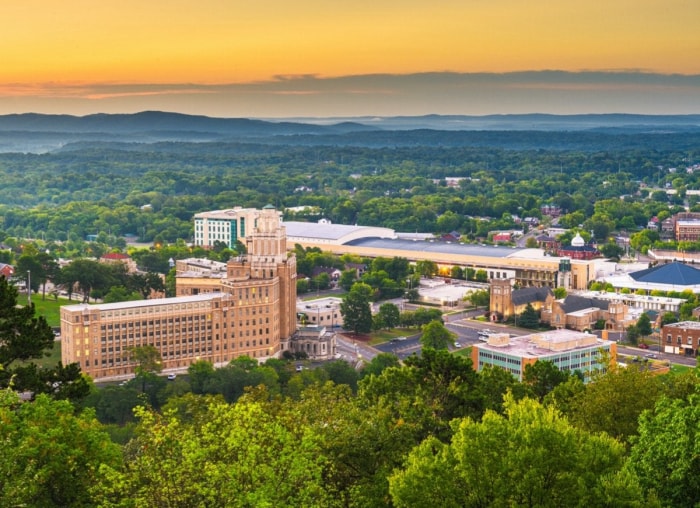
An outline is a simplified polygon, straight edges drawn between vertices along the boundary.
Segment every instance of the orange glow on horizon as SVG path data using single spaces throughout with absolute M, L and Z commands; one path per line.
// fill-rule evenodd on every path
M 373 115 L 379 111 L 452 112 L 458 100 L 472 98 L 460 111 L 529 110 L 528 100 L 503 102 L 503 96 L 487 104 L 491 88 L 485 84 L 482 92 L 468 91 L 448 81 L 432 83 L 434 95 L 423 94 L 421 76 L 400 89 L 377 75 L 414 75 L 422 73 L 511 73 L 517 71 L 638 71 L 662 74 L 700 75 L 700 39 L 696 26 L 700 16 L 700 2 L 688 0 L 617 0 L 608 3 L 601 0 L 483 0 L 428 2 L 421 0 L 362 0 L 330 2 L 319 0 L 235 2 L 224 0 L 164 0 L 110 2 L 28 0 L 7 3 L 0 9 L 2 60 L 0 75 L 0 113 L 24 111 L 64 112 L 135 111 L 152 108 L 218 115 L 246 115 L 325 114 L 330 111 L 358 114 L 358 105 Z M 539 90 L 597 90 L 584 79 L 579 85 L 567 81 L 532 85 Z M 656 99 L 657 110 L 685 110 L 683 104 L 694 97 L 695 88 L 667 103 Z M 568 112 L 570 100 L 550 96 L 537 104 Z M 617 110 L 621 96 L 611 96 L 601 109 Z M 641 92 L 635 98 L 637 104 L 652 104 Z M 581 107 L 597 110 L 595 97 Z M 529 87 L 527 81 L 512 83 L 521 91 Z M 364 75 L 361 85 L 352 79 Z M 318 79 L 296 79 L 300 76 L 311 76 Z
M 504 72 L 517 70 L 644 69 L 660 72 L 689 74 L 700 72 L 700 38 L 695 25 L 700 18 L 700 2 L 668 0 L 661 5 L 657 0 L 621 0 L 610 2 L 532 0 L 528 3 L 505 0 L 462 2 L 448 1 L 439 6 L 416 0 L 374 2 L 332 3 L 310 0 L 296 2 L 266 1 L 262 7 L 247 1 L 237 5 L 222 0 L 137 2 L 128 0 L 115 4 L 71 0 L 59 3 L 42 0 L 31 0 L 5 5 L 0 42 L 3 48 L 3 83 L 38 83 L 50 81 L 156 83 L 238 83 L 269 79 L 278 74 L 314 74 L 330 76 L 376 73 L 406 73 L 448 70 L 458 72 Z

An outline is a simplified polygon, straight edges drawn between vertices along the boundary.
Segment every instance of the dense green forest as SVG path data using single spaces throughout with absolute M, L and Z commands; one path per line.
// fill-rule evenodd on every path
M 107 143 L 80 143 L 46 154 L 0 153 L 0 229 L 6 237 L 42 239 L 48 241 L 79 240 L 93 234 L 112 241 L 128 233 L 144 241 L 169 242 L 192 239 L 192 215 L 200 211 L 238 206 L 315 207 L 311 213 L 298 218 L 288 213 L 286 219 L 314 220 L 323 216 L 337 223 L 386 226 L 398 230 L 442 233 L 455 230 L 474 237 L 484 237 L 488 230 L 515 226 L 511 215 L 540 217 L 541 204 L 557 204 L 571 216 L 563 218 L 564 224 L 586 224 L 587 231 L 602 223 L 599 233 L 640 228 L 657 212 L 684 204 L 686 189 L 700 189 L 698 174 L 684 170 L 697 162 L 700 135 L 684 133 L 669 135 L 643 135 L 587 133 L 445 133 L 444 140 L 457 135 L 462 141 L 435 146 L 431 141 L 436 132 L 403 132 L 401 145 L 385 146 L 351 146 L 355 134 L 337 135 L 335 144 L 302 145 L 297 136 L 269 138 L 265 143 L 228 142 L 129 144 Z M 583 140 L 578 148 L 540 148 L 559 136 Z M 446 186 L 445 177 L 463 177 L 458 186 Z M 363 133 L 376 140 L 397 133 Z M 673 196 L 662 192 L 667 184 L 679 192 Z M 688 196 L 690 207 L 697 202 L 696 196 Z M 492 218 L 488 221 L 476 220 L 476 216 Z

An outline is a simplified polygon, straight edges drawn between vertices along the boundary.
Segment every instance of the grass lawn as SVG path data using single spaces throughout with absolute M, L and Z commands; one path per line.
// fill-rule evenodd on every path
M 80 303 L 75 300 L 70 300 L 63 298 L 56 300 L 52 297 L 47 297 L 46 300 L 42 300 L 41 295 L 32 295 L 32 302 L 35 306 L 35 311 L 37 315 L 44 316 L 51 327 L 60 327 L 60 307 L 64 305 L 70 305 Z M 61 341 L 55 341 L 54 346 L 49 352 L 50 356 L 31 361 L 42 367 L 54 367 L 61 359 Z M 21 297 L 19 303 L 21 304 L 26 302 L 22 302 Z
M 41 295 L 32 295 L 32 302 L 35 306 L 35 311 L 37 315 L 40 315 L 45 317 L 49 325 L 53 327 L 60 327 L 60 307 L 64 305 L 78 304 L 80 302 L 76 300 L 70 300 L 63 298 L 59 298 L 56 300 L 52 297 L 47 297 L 46 300 L 42 300 Z
M 472 346 L 467 346 L 469 347 L 464 347 L 455 351 L 454 350 L 454 354 L 466 357 L 471 357 Z
M 671 367 L 668 373 L 669 376 L 678 375 L 686 372 L 694 368 L 689 366 L 678 364 L 674 364 L 672 363 Z

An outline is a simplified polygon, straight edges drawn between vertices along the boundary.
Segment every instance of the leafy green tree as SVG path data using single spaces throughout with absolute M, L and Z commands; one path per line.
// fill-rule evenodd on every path
M 595 382 L 591 383 L 571 401 L 567 415 L 573 424 L 592 433 L 604 432 L 622 442 L 628 442 L 629 438 L 637 434 L 639 416 L 645 411 L 652 409 L 662 393 L 661 379 L 647 370 L 636 368 L 632 364 L 626 368 L 619 368 L 612 362 L 606 372 L 595 377 Z
M 215 371 L 213 364 L 211 362 L 204 360 L 200 360 L 193 363 L 188 367 L 188 374 L 193 393 L 198 394 L 204 394 L 207 386 L 211 379 L 214 375 Z
M 476 290 L 472 291 L 465 296 L 465 299 L 467 299 L 476 307 L 488 307 L 490 303 L 490 292 L 485 289 L 483 290 Z
M 639 436 L 634 442 L 626 466 L 638 479 L 643 489 L 648 493 L 654 492 L 664 506 L 685 507 L 697 507 L 700 503 L 700 452 L 700 390 L 696 387 L 696 392 L 687 400 L 662 398 L 654 409 L 642 413 L 639 422 Z
M 416 264 L 415 269 L 416 273 L 423 277 L 431 278 L 435 277 L 438 273 L 438 268 L 437 264 L 433 261 L 429 260 L 419 260 Z
M 558 287 L 553 290 L 554 297 L 557 299 L 564 299 L 567 295 L 567 293 L 566 288 L 562 287 Z
M 128 455 L 123 469 L 103 467 L 106 478 L 94 486 L 96 505 L 107 506 L 339 506 L 332 490 L 324 482 L 323 473 L 330 465 L 319 447 L 317 438 L 311 430 L 288 428 L 256 402 L 240 401 L 235 405 L 219 402 L 210 403 L 205 412 L 206 424 L 182 422 L 173 411 L 162 415 L 142 409 L 136 410 L 140 421 L 137 431 L 138 437 L 131 447 L 139 452 Z
M 104 303 L 110 303 L 141 300 L 142 298 L 140 294 L 136 292 L 131 292 L 123 286 L 112 286 L 108 292 L 104 295 L 103 300 Z
M 130 383 L 126 386 L 106 386 L 102 388 L 93 390 L 84 400 L 80 406 L 94 409 L 96 416 L 101 423 L 108 424 L 124 425 L 134 420 L 134 408 L 143 404 L 142 398 L 137 390 Z
M 344 384 L 349 386 L 353 392 L 356 392 L 359 378 L 359 373 L 348 362 L 341 360 L 334 360 L 336 361 L 326 362 L 320 367 L 327 372 L 329 380 L 337 384 Z
M 361 381 L 358 395 L 360 403 L 376 407 L 378 411 L 388 410 L 393 415 L 392 419 L 408 427 L 417 443 L 429 435 L 434 435 L 446 441 L 452 433 L 449 422 L 453 419 L 468 416 L 479 419 L 483 413 L 484 403 L 483 394 L 478 390 L 479 377 L 472 367 L 471 359 L 449 353 L 448 351 L 424 348 L 420 356 L 410 356 L 404 362 L 404 368 L 388 368 L 382 371 L 381 375 L 364 377 Z
M 649 336 L 652 332 L 652 328 L 650 319 L 647 313 L 643 312 L 637 321 L 636 326 L 637 330 L 642 337 Z
M 147 383 L 154 381 L 157 376 L 162 370 L 162 359 L 160 353 L 156 347 L 152 345 L 133 346 L 128 352 L 130 361 L 136 363 L 135 369 L 135 377 L 141 384 L 141 388 L 142 394 L 146 392 Z
M 509 372 L 503 368 L 487 365 L 483 369 L 479 371 L 479 391 L 483 394 L 485 403 L 485 409 L 494 411 L 500 414 L 504 414 L 504 403 L 505 397 L 509 392 L 517 401 L 529 394 L 528 388 L 520 382 Z
M 535 398 L 541 402 L 544 400 L 545 396 L 553 390 L 560 384 L 566 382 L 570 374 L 557 368 L 554 363 L 550 361 L 539 360 L 532 364 L 526 364 L 523 374 L 523 382 Z
M 378 315 L 381 319 L 384 328 L 392 329 L 398 326 L 400 322 L 400 313 L 399 309 L 395 304 L 391 303 L 383 303 L 379 308 Z
M 372 324 L 372 317 L 370 303 L 372 294 L 372 290 L 369 285 L 362 283 L 356 283 L 352 287 L 341 304 L 340 309 L 344 324 L 344 328 L 351 330 L 354 334 L 363 333 L 367 333 L 371 330 Z
M 522 313 L 518 316 L 517 325 L 526 328 L 535 329 L 539 327 L 540 319 L 539 313 L 534 309 L 530 303 L 528 303 Z
M 629 343 L 633 345 L 637 345 L 640 335 L 639 331 L 636 325 L 630 325 L 626 330 L 626 338 Z
M 633 479 L 616 479 L 624 460 L 624 447 L 608 436 L 591 434 L 574 428 L 552 408 L 546 408 L 529 398 L 516 402 L 507 396 L 504 417 L 489 410 L 480 422 L 467 418 L 455 424 L 455 433 L 449 445 L 430 437 L 413 450 L 402 468 L 390 477 L 390 491 L 393 504 L 398 507 L 421 506 L 466 507 L 493 506 L 532 506 L 549 507 L 572 506 L 592 506 L 643 505 L 644 497 Z
M 666 312 L 662 315 L 661 322 L 661 326 L 678 322 L 678 318 L 675 312 L 669 311 L 670 312 Z
M 17 289 L 8 282 L 4 277 L 0 277 L 0 388 L 11 386 L 14 390 L 48 394 L 57 399 L 69 398 L 75 400 L 88 394 L 90 384 L 81 374 L 78 364 L 64 366 L 60 363 L 53 368 L 37 366 L 33 361 L 49 355 L 48 351 L 54 347 L 54 333 L 43 316 L 35 316 L 34 304 L 22 306 L 17 304 Z
M 611 240 L 598 247 L 598 248 L 603 255 L 607 258 L 612 259 L 619 259 L 624 253 L 624 249 L 615 242 Z
M 348 269 L 341 272 L 341 276 L 338 283 L 340 287 L 344 289 L 345 291 L 349 291 L 354 283 L 357 281 L 357 274 L 356 270 L 352 269 Z
M 360 377 L 363 378 L 372 375 L 379 375 L 386 369 L 392 367 L 399 367 L 400 363 L 398 358 L 396 355 L 389 353 L 379 353 L 368 363 L 364 365 L 364 366 L 360 372 Z
M 119 469 L 121 462 L 120 447 L 113 442 L 90 409 L 76 414 L 74 406 L 66 401 L 55 401 L 44 395 L 39 395 L 32 403 L 21 403 L 18 396 L 9 390 L 3 389 L 0 393 L 0 440 L 3 444 L 3 452 L 0 456 L 0 499 L 4 506 L 30 506 L 53 507 L 76 506 L 96 506 L 95 500 L 91 495 L 91 488 L 102 481 L 101 466 Z
M 425 348 L 430 348 L 438 350 L 444 349 L 448 349 L 448 346 L 454 344 L 455 334 L 448 330 L 441 321 L 435 320 L 422 326 L 422 334 L 420 339 L 421 345 Z

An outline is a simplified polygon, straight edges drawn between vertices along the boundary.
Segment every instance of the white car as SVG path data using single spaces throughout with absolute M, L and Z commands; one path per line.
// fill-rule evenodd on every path
M 169 374 L 167 377 L 168 380 L 172 381 L 176 379 L 176 374 Z
M 457 342 L 455 342 L 454 345 L 455 348 L 460 348 L 462 347 L 461 343 Z

